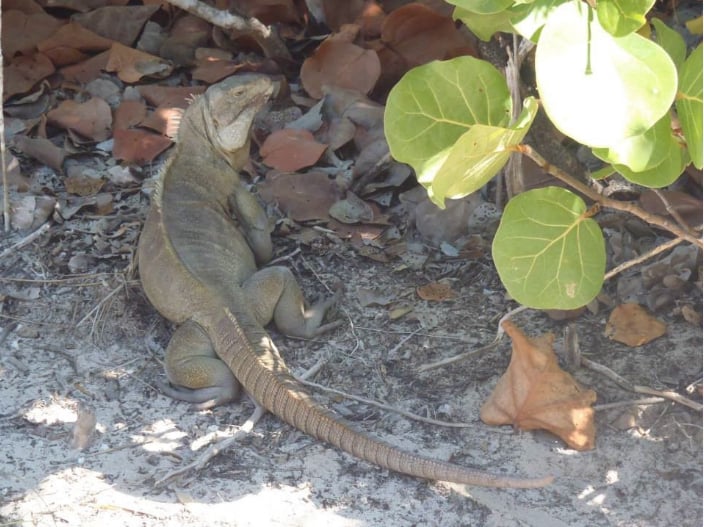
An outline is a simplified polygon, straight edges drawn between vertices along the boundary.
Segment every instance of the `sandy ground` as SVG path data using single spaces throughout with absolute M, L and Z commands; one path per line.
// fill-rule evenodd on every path
M 702 522 L 702 415 L 677 404 L 623 405 L 597 412 L 597 448 L 589 452 L 573 452 L 550 434 L 489 427 L 478 420 L 479 409 L 508 363 L 511 346 L 505 339 L 498 349 L 481 357 L 419 375 L 418 366 L 490 343 L 498 320 L 510 307 L 486 257 L 471 262 L 439 258 L 420 271 L 399 270 L 395 262 L 382 264 L 359 257 L 347 245 L 321 244 L 290 260 L 311 298 L 339 278 L 348 286 L 336 316 L 346 325 L 323 340 L 307 342 L 273 336 L 293 370 L 299 374 L 321 359 L 325 362 L 314 381 L 439 420 L 468 422 L 469 428 L 450 428 L 426 424 L 334 395 L 314 392 L 321 402 L 365 430 L 403 448 L 485 470 L 520 476 L 556 475 L 555 484 L 538 490 L 500 490 L 422 481 L 383 470 L 320 443 L 269 416 L 202 468 L 193 468 L 163 482 L 164 477 L 198 459 L 210 438 L 234 432 L 254 410 L 250 402 L 198 412 L 161 394 L 154 386 L 163 375 L 160 362 L 171 328 L 148 305 L 133 274 L 119 272 L 129 267 L 129 253 L 96 262 L 95 268 L 108 273 L 65 280 L 61 260 L 98 238 L 57 224 L 43 238 L 0 261 L 1 276 L 33 278 L 34 282 L 3 281 L 4 314 L 0 366 L 0 525 L 251 526 L 540 526 L 700 526 Z M 607 312 L 580 317 L 577 326 L 583 352 L 638 384 L 681 391 L 702 376 L 702 330 L 665 311 L 660 317 L 668 324 L 668 335 L 638 349 L 629 349 L 602 336 Z M 622 390 L 597 374 L 580 370 L 574 376 L 598 392 L 598 404 L 627 402 L 642 397 Z M 415 288 L 440 276 L 447 276 L 458 296 L 454 301 L 429 303 L 415 296 Z M 358 298 L 363 289 L 377 289 L 414 311 L 394 321 L 385 306 L 362 307 Z M 96 429 L 85 451 L 71 447 L 79 406 L 95 413 Z M 515 322 L 531 335 L 554 331 L 560 348 L 563 325 L 536 313 L 520 315 Z M 122 233 L 126 245 L 133 247 L 143 208 Z M 692 291 L 690 300 L 701 306 L 700 292 Z M 276 243 L 286 252 L 293 248 L 280 238 Z

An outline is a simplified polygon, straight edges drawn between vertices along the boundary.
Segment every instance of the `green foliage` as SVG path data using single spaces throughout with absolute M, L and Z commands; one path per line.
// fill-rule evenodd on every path
M 693 164 L 698 168 L 702 170 L 702 145 L 704 140 L 702 130 L 703 97 L 702 72 L 702 44 L 700 43 L 687 59 L 681 68 L 679 90 L 676 107 Z
M 654 4 L 654 0 L 598 0 L 596 10 L 599 22 L 606 31 L 615 37 L 624 36 L 636 31 L 647 22 L 645 16 Z
M 668 54 L 655 43 L 634 33 L 621 37 L 613 37 L 601 27 L 597 20 L 590 18 L 590 8 L 585 4 L 570 2 L 561 5 L 552 13 L 541 34 L 536 51 L 536 79 L 539 92 L 547 114 L 558 129 L 582 144 L 595 147 L 615 146 L 625 139 L 645 132 L 666 114 L 674 101 L 677 88 L 677 71 Z
M 635 183 L 656 189 L 676 180 L 690 161 L 700 169 L 702 165 L 702 44 L 687 57 L 683 37 L 658 20 L 653 18 L 654 39 L 641 36 L 650 29 L 645 20 L 654 0 L 596 0 L 596 10 L 579 0 L 450 0 L 456 7 L 454 15 L 485 41 L 497 31 L 515 32 L 536 42 L 536 79 L 541 102 L 557 129 L 588 147 L 608 165 L 594 175 L 605 178 L 616 171 Z M 457 198 L 476 191 L 491 179 L 521 142 L 533 122 L 538 104 L 533 97 L 526 98 L 521 116 L 511 125 L 511 100 L 504 76 L 488 63 L 463 56 L 449 61 L 429 63 L 408 72 L 390 93 L 385 115 L 385 131 L 393 157 L 412 165 L 433 202 L 442 207 L 446 198 Z M 602 285 L 605 262 L 604 242 L 596 222 L 586 216 L 583 200 L 564 189 L 550 188 L 527 192 L 512 199 L 507 206 L 494 242 L 493 255 L 504 286 L 520 303 L 539 308 L 575 308 L 592 300 Z M 675 109 L 682 131 L 671 125 Z
M 500 225 L 493 242 L 492 253 L 499 275 L 508 292 L 519 302 L 535 308 L 548 309 L 574 309 L 587 303 L 597 295 L 603 282 L 606 259 L 604 240 L 599 225 L 585 215 L 586 207 L 584 201 L 573 193 L 557 186 L 532 190 L 518 195 L 509 202 L 503 214 Z

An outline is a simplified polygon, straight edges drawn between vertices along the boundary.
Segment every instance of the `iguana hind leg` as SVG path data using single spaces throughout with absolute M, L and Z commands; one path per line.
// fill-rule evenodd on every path
M 194 403 L 197 409 L 206 409 L 229 402 L 238 398 L 240 393 L 240 385 L 226 364 L 217 357 L 210 339 L 201 326 L 191 321 L 187 321 L 176 329 L 167 348 L 165 356 L 165 369 L 171 385 L 162 385 L 162 390 L 172 398 Z
M 340 290 L 331 297 L 315 303 L 310 307 L 306 307 L 303 294 L 293 274 L 288 268 L 280 266 L 272 266 L 261 270 L 252 275 L 242 286 L 249 301 L 249 305 L 258 322 L 264 326 L 272 321 L 281 332 L 289 336 L 304 337 L 310 338 L 331 330 L 339 326 L 341 321 L 324 324 L 322 322 L 327 312 L 339 299 L 341 292 Z

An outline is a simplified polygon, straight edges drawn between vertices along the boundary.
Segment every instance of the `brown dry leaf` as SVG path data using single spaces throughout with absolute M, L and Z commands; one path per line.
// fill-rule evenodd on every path
M 66 81 L 75 82 L 81 84 L 85 84 L 99 77 L 106 68 L 110 53 L 110 51 L 105 51 L 82 62 L 61 68 L 60 72 L 62 76 Z
M 36 48 L 49 57 L 56 66 L 63 66 L 76 63 L 87 59 L 89 55 L 109 49 L 113 41 L 100 36 L 74 22 L 70 22 L 57 30 L 54 34 L 38 43 Z
M 5 176 L 7 180 L 8 187 L 16 189 L 19 192 L 26 192 L 31 187 L 31 179 L 28 177 L 22 174 L 18 159 L 8 151 L 5 155 Z
M 44 13 L 43 8 L 37 3 L 33 0 L 4 0 L 2 3 L 2 7 L 3 11 L 18 10 L 28 15 L 39 13 Z
M 187 108 L 193 98 L 205 91 L 206 87 L 202 86 L 170 87 L 155 85 L 144 85 L 137 88 L 140 94 L 147 102 L 153 106 L 166 107 L 174 107 L 183 109 Z
M 39 82 L 53 73 L 55 69 L 51 61 L 44 55 L 40 53 L 35 53 L 32 55 L 18 56 L 13 59 L 12 63 L 4 68 L 4 88 L 3 101 L 4 101 L 15 95 L 24 93 L 30 90 Z
M 152 161 L 160 154 L 166 150 L 173 142 L 168 138 L 145 130 L 134 129 L 132 130 L 115 130 L 114 135 L 114 141 L 113 154 L 115 158 L 123 161 L 128 164 L 143 165 Z
M 11 208 L 11 223 L 14 228 L 20 230 L 34 230 L 44 223 L 52 213 L 56 204 L 56 199 L 49 196 L 41 196 L 25 195 L 13 200 Z
M 468 53 L 475 54 L 469 42 L 457 29 L 451 17 L 442 16 L 425 5 L 418 3 L 412 3 L 399 8 L 390 13 L 384 20 L 381 37 L 383 42 L 397 53 L 403 57 L 410 66 L 416 66 L 434 60 L 441 60 Z
M 237 12 L 246 16 L 256 18 L 266 25 L 277 24 L 300 24 L 301 20 L 301 14 L 297 8 L 293 0 L 232 0 L 229 6 Z
M 313 220 L 329 220 L 328 209 L 340 198 L 340 190 L 334 181 L 329 178 L 327 174 L 320 172 L 310 172 L 305 174 L 295 173 L 283 173 L 272 171 L 266 175 L 265 180 L 257 185 L 257 189 L 260 196 L 268 203 L 276 204 L 287 216 L 298 222 Z
M 171 61 L 180 66 L 189 66 L 193 64 L 195 55 L 197 49 L 207 44 L 211 33 L 211 26 L 205 21 L 193 15 L 190 14 L 177 19 L 171 28 L 168 37 L 164 40 L 159 48 L 159 55 L 163 58 Z
M 509 320 L 501 324 L 512 340 L 512 355 L 508 369 L 499 380 L 493 392 L 482 407 L 480 416 L 483 422 L 490 425 L 510 424 L 523 430 L 542 429 L 547 430 L 563 439 L 570 447 L 579 450 L 594 449 L 595 443 L 594 410 L 590 407 L 596 401 L 596 393 L 592 390 L 582 388 L 570 375 L 559 367 L 553 348 L 554 335 L 548 334 L 535 338 L 529 338 Z
M 142 31 L 143 26 L 155 12 L 159 9 L 160 5 L 151 5 L 147 6 L 108 6 L 95 9 L 89 12 L 73 16 L 72 20 L 83 26 L 90 29 L 102 37 L 130 46 L 135 42 Z
M 101 190 L 105 183 L 103 179 L 82 175 L 76 175 L 72 176 L 69 176 L 64 179 L 64 185 L 68 193 L 84 197 L 89 196 L 94 196 Z
M 684 192 L 660 189 L 659 192 L 668 202 L 671 208 L 675 210 L 684 220 L 691 227 L 696 227 L 702 223 L 702 200 Z M 639 197 L 640 205 L 649 212 L 663 216 L 668 216 L 669 213 L 665 205 L 656 192 L 651 189 L 646 189 Z
M 11 59 L 18 53 L 30 54 L 34 51 L 37 44 L 54 33 L 54 32 L 65 23 L 45 13 L 26 14 L 18 10 L 2 10 L 2 46 L 3 54 L 6 60 Z
M 349 42 L 332 39 L 328 39 L 321 44 L 312 55 L 305 60 L 300 71 L 302 84 L 310 96 L 318 99 L 323 96 L 323 85 L 329 85 L 356 90 L 362 93 L 369 93 L 375 85 L 381 73 L 381 68 L 378 56 L 374 51 L 364 49 Z
M 627 303 L 617 306 L 611 313 L 604 332 L 605 336 L 612 339 L 632 347 L 641 346 L 665 334 L 667 330 L 666 324 L 653 317 L 642 307 L 638 304 L 632 303 Z
M 452 289 L 449 284 L 437 282 L 432 282 L 422 286 L 418 287 L 416 291 L 419 297 L 424 300 L 440 302 L 454 299 L 458 296 Z
M 94 141 L 103 141 L 111 136 L 112 115 L 109 105 L 101 98 L 94 97 L 83 103 L 78 103 L 72 100 L 63 101 L 58 107 L 48 112 L 47 117 L 49 123 L 77 133 L 84 137 Z
M 330 216 L 342 223 L 349 224 L 371 222 L 375 219 L 375 211 L 371 204 L 363 200 L 351 191 L 347 191 L 345 199 L 338 201 L 331 206 L 329 210 Z
M 97 420 L 94 409 L 86 404 L 82 403 L 78 405 L 77 418 L 73 428 L 72 441 L 71 443 L 73 448 L 80 450 L 86 449 L 91 443 L 96 426 Z
M 327 26 L 334 31 L 338 31 L 343 25 L 353 23 L 363 12 L 368 1 L 364 0 L 351 0 L 346 2 L 342 2 L 335 0 L 322 0 L 322 7 L 324 15 L 324 20 Z
M 294 172 L 301 169 L 315 164 L 325 151 L 327 146 L 316 141 L 312 133 L 303 129 L 283 129 L 274 132 L 268 136 L 260 148 L 260 154 L 265 164 L 280 171 Z
M 66 154 L 64 150 L 56 146 L 52 142 L 45 138 L 38 137 L 32 138 L 22 135 L 17 135 L 13 140 L 13 145 L 23 153 L 39 161 L 45 165 L 50 167 L 58 172 L 62 172 L 63 162 Z
M 197 65 L 193 70 L 191 75 L 194 80 L 199 80 L 209 84 L 215 83 L 231 75 L 244 68 L 244 64 L 237 61 L 226 59 L 197 59 Z
M 134 127 L 140 124 L 147 117 L 147 109 L 145 104 L 141 101 L 129 100 L 125 100 L 120 103 L 119 107 L 115 110 L 113 118 L 113 130 L 122 130 Z
M 170 74 L 173 68 L 171 64 L 156 56 L 128 47 L 116 42 L 111 48 L 106 70 L 112 72 L 117 72 L 118 77 L 123 81 L 129 83 L 134 83 L 146 76 L 161 78 Z

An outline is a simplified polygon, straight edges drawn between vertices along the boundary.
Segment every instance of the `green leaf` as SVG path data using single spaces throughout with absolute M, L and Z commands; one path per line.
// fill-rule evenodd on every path
M 669 27 L 658 18 L 652 18 L 651 22 L 656 32 L 656 42 L 667 52 L 679 71 L 685 59 L 686 53 L 686 45 L 684 40 L 678 32 Z
M 669 109 L 676 93 L 677 73 L 673 62 L 661 47 L 637 34 L 615 38 L 602 29 L 599 23 L 590 19 L 589 7 L 584 3 L 570 2 L 558 6 L 550 16 L 541 33 L 536 52 L 536 80 L 542 102 L 549 117 L 558 129 L 578 142 L 593 147 L 611 147 L 632 136 L 642 134 L 654 125 Z
M 494 14 L 505 10 L 513 4 L 513 0 L 451 0 L 447 2 L 467 11 L 473 12 L 479 14 Z
M 570 0 L 536 0 L 529 8 L 520 10 L 512 7 L 513 14 L 511 21 L 514 28 L 520 35 L 537 43 L 540 32 L 550 15 L 556 7 Z
M 692 162 L 698 169 L 702 169 L 702 150 L 704 140 L 702 130 L 703 97 L 702 76 L 702 44 L 700 43 L 685 61 L 681 69 L 679 91 L 676 103 L 676 108 Z
M 464 56 L 448 61 L 435 61 L 413 69 L 406 73 L 391 91 L 388 98 L 384 116 L 384 129 L 391 153 L 397 160 L 410 164 L 415 170 L 419 180 L 430 180 L 445 160 L 456 141 L 474 125 L 504 126 L 508 123 L 511 110 L 511 98 L 504 78 L 490 63 L 470 57 Z
M 598 19 L 604 29 L 612 35 L 617 37 L 627 35 L 637 30 L 647 22 L 645 16 L 652 7 L 655 0 L 598 0 L 596 8 Z
M 599 226 L 593 219 L 585 217 L 586 206 L 583 200 L 567 190 L 555 186 L 523 192 L 509 201 L 502 217 L 500 225 L 493 242 L 492 252 L 494 261 L 502 282 L 511 296 L 521 304 L 538 309 L 573 309 L 585 305 L 597 295 L 602 286 L 606 262 L 605 243 Z
M 620 165 L 624 165 L 632 171 L 641 172 L 656 167 L 664 161 L 665 157 L 672 154 L 670 142 L 672 138 L 671 121 L 668 113 L 651 128 L 643 134 L 630 137 L 609 148 L 594 148 L 593 153 L 599 158 L 609 163 Z
M 672 134 L 665 144 L 669 147 L 669 151 L 663 162 L 656 166 L 647 170 L 639 172 L 634 172 L 626 166 L 620 165 L 613 165 L 617 172 L 633 183 L 652 188 L 661 188 L 671 184 L 681 175 L 685 167 L 690 161 L 690 157 L 687 151 Z
M 479 14 L 457 7 L 453 13 L 453 18 L 460 20 L 479 38 L 484 41 L 489 41 L 496 32 L 512 32 L 512 27 L 510 21 L 513 13 L 509 10 L 504 10 L 500 12 L 492 14 Z
M 472 193 L 484 186 L 506 163 L 512 152 L 511 147 L 520 144 L 527 132 L 538 110 L 538 103 L 532 96 L 524 100 L 524 108 L 516 123 L 509 128 L 488 126 L 479 124 L 471 126 L 469 130 L 459 138 L 438 170 L 427 179 L 419 178 L 419 182 L 427 188 L 430 199 L 439 207 L 444 208 L 444 199 L 449 198 L 459 198 Z

